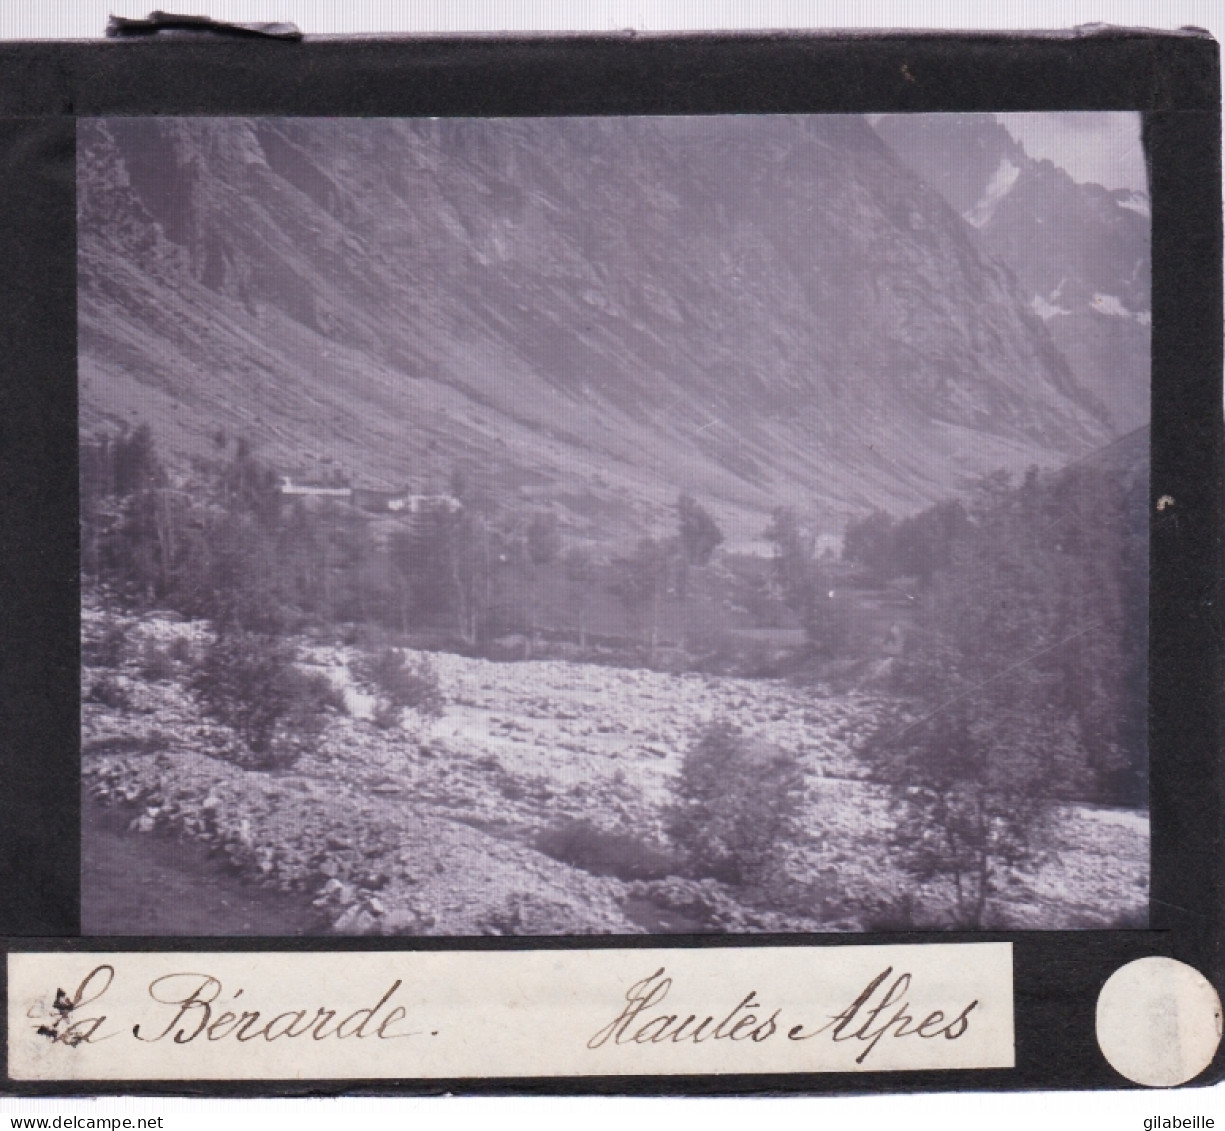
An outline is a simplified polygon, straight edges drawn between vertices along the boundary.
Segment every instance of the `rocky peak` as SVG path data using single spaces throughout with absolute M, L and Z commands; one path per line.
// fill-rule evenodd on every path
M 1107 405 L 1113 432 L 1122 435 L 1147 422 L 1149 413 L 1149 327 L 1151 320 L 1150 206 L 1145 192 L 1077 182 L 1051 160 L 1031 158 L 993 114 L 920 116 L 882 116 L 873 127 L 908 167 L 940 193 L 976 232 L 980 247 L 1007 266 L 1069 363 L 1079 385 Z

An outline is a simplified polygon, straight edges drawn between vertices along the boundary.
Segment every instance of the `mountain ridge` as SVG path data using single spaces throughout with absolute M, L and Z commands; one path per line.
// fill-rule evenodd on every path
M 735 535 L 754 537 L 774 505 L 795 505 L 831 531 L 864 508 L 915 509 L 998 467 L 1058 466 L 1110 440 L 1103 407 L 1081 387 L 1009 272 L 982 250 L 944 199 L 912 174 L 861 118 L 336 121 L 111 119 L 79 127 L 81 424 L 85 430 L 148 419 L 172 461 L 206 455 L 218 430 L 250 436 L 273 463 L 298 475 L 334 468 L 377 485 L 439 482 L 457 465 L 485 479 L 494 493 L 554 509 L 572 535 L 596 538 L 659 526 L 679 489 L 702 495 Z
M 1150 414 L 1151 266 L 1149 201 L 1145 192 L 1077 182 L 1050 160 L 1033 158 L 993 114 L 950 114 L 915 116 L 884 115 L 874 119 L 874 129 L 913 172 L 933 187 L 970 225 L 984 250 L 1009 268 L 1070 365 L 1078 384 L 1106 405 L 1114 434 L 1124 434 L 1147 422 Z

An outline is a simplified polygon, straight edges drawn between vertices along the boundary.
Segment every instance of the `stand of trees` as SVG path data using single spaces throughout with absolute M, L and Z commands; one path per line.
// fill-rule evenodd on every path
M 628 555 L 603 563 L 581 546 L 566 550 L 553 513 L 499 508 L 458 475 L 451 484 L 451 497 L 396 525 L 377 541 L 369 517 L 338 500 L 287 498 L 280 493 L 278 475 L 245 444 L 218 437 L 216 460 L 198 466 L 188 483 L 170 476 L 159 458 L 147 426 L 84 442 L 81 447 L 82 562 L 85 579 L 123 607 L 163 607 L 212 621 L 218 627 L 272 635 L 312 625 L 366 624 L 404 633 L 425 632 L 474 650 L 503 635 L 522 634 L 529 655 L 548 627 L 556 631 L 560 620 L 586 648 L 591 608 L 624 609 L 620 629 L 637 636 L 652 657 L 660 644 L 666 609 L 684 623 L 693 570 L 706 566 L 723 538 L 716 521 L 691 495 L 678 496 L 674 536 L 642 539 Z
M 845 646 L 848 626 L 833 601 L 830 581 L 817 556 L 815 535 L 801 524 L 792 508 L 777 508 L 764 535 L 773 545 L 772 571 L 774 587 L 785 605 L 792 611 L 805 635 L 806 649 L 810 657 L 829 659 L 837 655 Z
M 681 492 L 676 505 L 677 535 L 666 538 L 641 538 L 631 553 L 612 559 L 613 575 L 609 588 L 621 601 L 631 622 L 644 637 L 649 657 L 653 660 L 659 645 L 662 613 L 665 601 L 674 596 L 681 605 L 682 634 L 687 630 L 686 602 L 689 598 L 691 570 L 706 566 L 723 539 L 722 532 L 711 515 L 689 494 Z
M 941 503 L 899 523 L 878 511 L 848 526 L 843 557 L 880 585 L 899 576 L 917 580 L 915 612 L 902 652 L 889 661 L 896 708 L 861 748 L 872 778 L 889 786 L 895 809 L 889 846 L 917 883 L 939 882 L 951 895 L 956 926 L 989 927 L 1009 869 L 1049 852 L 1051 820 L 1063 803 L 1091 802 L 1138 807 L 1147 803 L 1146 692 L 1147 480 L 1089 464 L 1044 477 L 1033 470 L 1017 485 L 1002 473 L 987 477 L 966 501 Z M 662 641 L 667 612 L 687 630 L 689 604 L 710 583 L 702 574 L 723 539 L 716 521 L 691 495 L 677 497 L 673 535 L 640 539 L 625 555 L 603 563 L 582 547 L 565 548 L 554 515 L 500 508 L 458 478 L 451 488 L 460 505 L 440 504 L 398 524 L 391 518 L 377 541 L 369 517 L 342 503 L 289 501 L 279 492 L 277 475 L 243 443 L 218 442 L 216 458 L 185 483 L 167 474 L 146 427 L 81 444 L 82 566 L 87 581 L 120 606 L 168 608 L 212 621 L 216 634 L 191 686 L 206 708 L 238 734 L 247 764 L 265 769 L 290 764 L 321 720 L 327 692 L 295 671 L 292 650 L 276 637 L 301 628 L 353 622 L 439 634 L 452 644 L 477 649 L 501 633 L 524 632 L 530 650 L 559 608 L 584 647 L 594 604 L 615 610 L 653 658 Z M 795 758 L 718 722 L 687 752 L 665 827 L 691 872 L 765 890 L 777 872 L 778 852 L 798 836 L 803 781 Z M 804 631 L 808 658 L 823 661 L 842 654 L 844 626 L 813 536 L 790 509 L 779 508 L 767 530 L 773 558 L 754 564 L 763 586 Z M 377 721 L 394 726 L 404 711 L 436 712 L 441 692 L 431 669 L 386 648 L 361 666 L 358 675 L 379 696 Z M 114 694 L 100 681 L 90 695 Z
M 884 512 L 875 510 L 863 518 L 849 523 L 844 536 L 843 559 L 861 566 L 868 579 L 879 584 L 896 577 L 914 577 L 923 586 L 929 585 L 937 571 L 946 570 L 951 563 L 952 545 L 963 534 L 968 520 L 965 508 L 959 500 L 949 500 L 930 507 L 916 515 L 896 522 Z
M 896 786 L 895 849 L 918 881 L 942 878 L 953 886 L 958 924 L 982 927 L 1003 869 L 1040 856 L 1048 847 L 1045 824 L 1060 803 L 1083 801 L 1139 806 L 1147 800 L 1146 689 L 1147 530 L 1145 484 L 1101 469 L 1080 466 L 1046 479 L 1031 471 L 1017 487 L 1001 474 L 986 479 L 966 511 L 931 510 L 910 528 L 941 531 L 920 619 L 895 670 L 896 687 L 907 703 L 872 736 L 864 751 L 878 779 Z M 860 525 L 856 555 L 888 543 L 898 529 L 876 519 Z M 883 556 L 873 561 L 883 571 L 908 568 L 901 558 Z

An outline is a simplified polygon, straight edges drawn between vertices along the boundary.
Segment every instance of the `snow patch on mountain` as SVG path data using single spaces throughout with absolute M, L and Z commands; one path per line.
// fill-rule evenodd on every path
M 1119 191 L 1115 196 L 1116 203 L 1121 207 L 1137 213 L 1147 218 L 1151 218 L 1151 208 L 1150 199 L 1147 194 L 1137 189 L 1129 192 Z
M 1069 309 L 1058 305 L 1052 300 L 1057 297 L 1058 292 L 1054 292 L 1049 300 L 1040 295 L 1033 296 L 1030 303 L 1031 309 L 1044 321 L 1060 315 L 1068 315 L 1073 312 Z
M 1118 317 L 1133 320 L 1141 325 L 1146 327 L 1151 325 L 1151 312 L 1146 310 L 1140 311 L 1132 311 L 1125 306 L 1121 299 L 1114 295 L 1099 293 L 1095 293 L 1090 304 L 1091 310 L 1096 313 L 1112 317 Z
M 1099 293 L 1094 293 L 1091 305 L 1093 310 L 1102 314 L 1121 317 L 1131 317 L 1132 313 L 1126 308 L 1117 296 Z
M 1015 185 L 1021 169 L 1007 158 L 1002 158 L 986 187 L 983 195 L 977 203 L 964 214 L 964 219 L 975 228 L 982 228 L 989 222 L 999 204 Z

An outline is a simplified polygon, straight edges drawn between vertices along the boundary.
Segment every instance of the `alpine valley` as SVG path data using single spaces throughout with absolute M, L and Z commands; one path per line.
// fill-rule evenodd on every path
M 584 935 L 1139 927 L 1148 923 L 1147 591 L 1147 220 L 1142 196 L 1082 185 L 1025 152 L 995 118 L 746 117 L 479 120 L 81 119 L 78 129 L 81 572 L 82 925 L 95 935 Z
M 1065 466 L 1142 423 L 1147 392 L 1145 304 L 1147 227 L 1130 203 L 1030 159 L 988 115 L 959 126 L 934 118 L 774 117 L 451 120 L 111 120 L 81 122 L 79 138 L 79 292 L 82 433 L 145 421 L 172 465 L 207 453 L 218 430 L 247 437 L 269 464 L 307 480 L 337 475 L 376 487 L 437 483 L 459 466 L 497 495 L 551 508 L 570 537 L 608 542 L 666 525 L 678 490 L 690 491 L 711 507 L 733 544 L 756 540 L 773 508 L 787 504 L 828 535 L 873 506 L 903 514 L 949 496 L 990 470 Z M 1124 236 L 1108 257 L 1082 251 L 1105 227 Z M 1127 269 L 1130 287 L 1098 277 Z M 1126 361 L 1127 380 L 1103 379 Z

